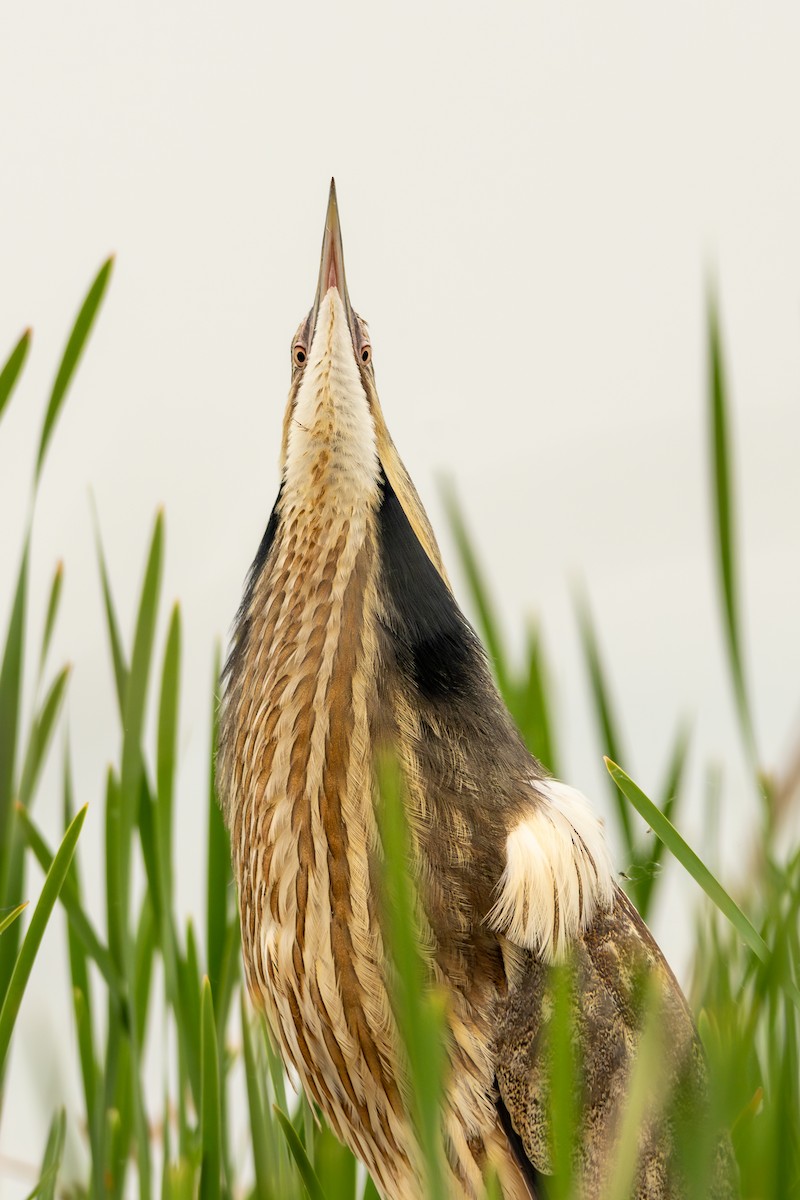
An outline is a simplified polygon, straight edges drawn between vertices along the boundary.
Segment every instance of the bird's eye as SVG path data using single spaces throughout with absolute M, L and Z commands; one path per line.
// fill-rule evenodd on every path
M 293 362 L 296 366 L 300 367 L 305 364 L 307 357 L 307 352 L 305 348 L 302 344 L 298 343 L 293 348 Z
M 371 360 L 371 347 L 368 345 L 364 345 L 361 350 L 360 356 L 363 364 L 367 365 Z

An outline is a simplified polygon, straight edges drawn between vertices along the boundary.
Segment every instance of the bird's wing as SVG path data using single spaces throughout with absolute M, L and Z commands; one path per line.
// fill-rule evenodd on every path
M 602 1195 L 625 1107 L 634 1064 L 649 1010 L 645 995 L 657 990 L 660 1076 L 656 1090 L 663 1103 L 655 1106 L 639 1128 L 635 1197 L 639 1200 L 663 1200 L 684 1195 L 672 1148 L 702 1104 L 706 1088 L 705 1062 L 685 998 L 645 924 L 619 887 L 610 910 L 599 912 L 589 929 L 576 941 L 571 963 L 571 1017 L 580 1081 L 580 1136 L 572 1156 L 581 1198 Z M 550 1080 L 552 1019 L 556 1003 L 554 976 L 538 956 L 511 950 L 513 982 L 499 1018 L 495 1057 L 500 1115 L 519 1157 L 523 1153 L 539 1175 L 553 1174 L 553 1134 L 551 1121 Z M 719 1142 L 715 1182 L 710 1180 L 708 1195 L 716 1200 L 731 1196 L 728 1142 Z

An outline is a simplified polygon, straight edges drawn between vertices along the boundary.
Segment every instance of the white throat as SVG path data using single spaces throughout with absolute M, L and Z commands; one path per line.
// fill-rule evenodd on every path
M 374 499 L 377 495 L 379 468 L 374 423 L 355 357 L 346 312 L 337 289 L 331 288 L 321 302 L 305 371 L 292 416 L 288 439 L 284 481 L 286 497 L 304 498 L 304 503 L 345 505 Z

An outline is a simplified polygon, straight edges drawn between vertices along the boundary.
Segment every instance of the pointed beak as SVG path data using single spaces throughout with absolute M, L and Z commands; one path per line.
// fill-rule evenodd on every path
M 332 286 L 337 289 L 348 316 L 348 320 L 352 323 L 352 311 L 347 290 L 344 267 L 342 241 L 335 186 L 335 182 L 332 178 L 330 188 L 322 250 L 318 285 L 314 308 L 315 314 L 319 309 L 320 303 Z

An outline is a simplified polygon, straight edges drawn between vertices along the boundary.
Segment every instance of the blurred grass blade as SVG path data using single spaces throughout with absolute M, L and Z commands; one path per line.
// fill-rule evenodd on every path
M 178 960 L 178 981 L 181 1009 L 180 1021 L 186 1031 L 187 1068 L 195 1104 L 198 1111 L 201 1103 L 202 1070 L 200 1049 L 201 1037 L 201 984 L 195 934 L 191 919 L 187 922 L 186 937 L 186 955 Z
M 249 1115 L 249 1125 L 251 1134 L 257 1197 L 265 1199 L 271 1196 L 270 1148 L 267 1144 L 267 1123 L 262 1092 L 262 1079 L 256 1060 L 251 1022 L 243 989 L 240 999 L 240 1005 L 243 1051 Z
M 602 753 L 616 762 L 621 758 L 621 743 L 610 695 L 610 691 L 603 666 L 593 620 L 587 597 L 583 589 L 575 592 L 575 604 L 581 641 L 587 665 L 596 714 L 600 729 Z M 626 854 L 629 862 L 634 862 L 636 852 L 632 824 L 628 808 L 616 789 L 612 785 L 611 792 L 618 816 Z
M 710 370 L 709 395 L 716 529 L 716 544 L 724 610 L 726 639 L 738 714 L 743 735 L 753 768 L 757 768 L 758 760 L 753 721 L 747 693 L 741 648 L 735 553 L 734 502 L 729 440 L 728 399 L 717 305 L 712 293 L 708 301 L 708 329 Z
M 172 898 L 172 871 L 173 855 L 172 832 L 174 781 L 177 756 L 178 703 L 181 659 L 181 628 L 180 607 L 175 603 L 170 618 L 162 670 L 158 720 L 156 782 L 158 802 L 156 808 L 156 830 L 163 899 L 166 909 L 171 912 Z
M 574 990 L 574 963 L 569 960 L 550 969 L 549 988 L 552 995 L 552 1014 L 549 1032 L 549 1096 L 547 1101 L 551 1116 L 552 1133 L 553 1177 L 548 1183 L 548 1194 L 554 1200 L 573 1200 L 574 1132 L 579 1128 L 581 1083 L 576 1049 L 580 1043 L 577 1025 L 577 1011 Z
M 28 906 L 29 901 L 24 901 L 0 919 L 0 935 L 15 921 Z
M 658 1126 L 660 1114 L 667 1108 L 670 1097 L 666 1082 L 666 1053 L 668 1049 L 664 1041 L 664 1027 L 661 1020 L 662 1002 L 655 975 L 646 995 L 643 1027 L 624 1097 L 625 1101 L 618 1135 L 614 1142 L 614 1151 L 609 1184 L 603 1191 L 603 1200 L 628 1200 L 636 1193 L 635 1184 L 642 1140 L 642 1130 Z
M 492 664 L 501 693 L 508 695 L 509 673 L 498 622 L 489 594 L 488 588 L 463 516 L 460 503 L 451 484 L 445 482 L 441 488 L 442 499 L 461 565 L 476 612 L 479 630 Z
M 395 968 L 392 1004 L 401 1038 L 408 1059 L 411 1105 L 426 1170 L 426 1196 L 431 1200 L 439 1200 L 445 1196 L 440 1115 L 445 1059 L 444 997 L 432 987 L 422 956 L 414 890 L 409 871 L 410 854 L 409 831 L 405 813 L 403 783 L 398 766 L 393 760 L 384 760 L 379 771 L 380 794 L 379 827 L 384 853 L 384 904 L 387 948 Z
M 311 1163 L 304 1147 L 294 1127 L 288 1117 L 278 1106 L 274 1104 L 274 1111 L 282 1130 L 307 1192 L 311 1200 L 326 1200 L 325 1193 Z
M 41 434 L 35 474 L 35 483 L 39 480 L 43 463 L 53 430 L 75 370 L 78 364 L 107 286 L 114 260 L 112 255 L 103 265 L 94 280 L 81 307 L 67 342 L 53 385 Z
M 58 715 L 61 708 L 72 667 L 68 665 L 62 669 L 53 682 L 39 712 L 36 714 L 30 734 L 18 792 L 19 803 L 26 809 L 33 797 Z
M 44 670 L 62 594 L 64 571 L 63 563 L 58 561 L 54 574 L 49 596 L 39 661 L 38 674 L 40 681 Z
M 670 823 L 681 793 L 690 740 L 690 733 L 688 725 L 684 724 L 679 727 L 668 765 L 666 778 L 661 794 L 660 810 Z M 646 921 L 653 901 L 658 871 L 663 855 L 664 843 L 660 838 L 654 837 L 650 846 L 640 857 L 636 865 L 638 876 L 633 898 L 640 915 Z
M 0 419 L 2 416 L 23 366 L 29 349 L 32 333 L 29 328 L 24 331 L 0 372 Z
M 610 775 L 625 796 L 681 864 L 695 880 L 732 925 L 741 938 L 762 962 L 767 963 L 771 960 L 771 952 L 762 937 L 736 903 L 654 803 L 648 798 L 619 766 L 606 757 L 605 762 Z M 784 980 L 784 985 L 790 993 L 796 1004 L 800 1005 L 800 993 L 791 980 Z
M 325 1181 L 326 1190 L 331 1200 L 352 1200 L 356 1193 L 357 1164 L 353 1153 L 333 1134 L 328 1125 L 323 1122 L 317 1127 L 314 1142 L 314 1166 L 317 1177 Z
M 522 711 L 514 714 L 531 751 L 554 776 L 560 775 L 548 695 L 547 675 L 540 635 L 536 628 L 529 628 L 527 639 L 527 677 L 521 689 L 520 702 Z
M 127 687 L 128 669 L 122 645 L 122 641 L 110 581 L 96 510 L 94 516 L 96 547 L 101 576 L 106 622 L 109 638 L 118 705 L 121 719 L 124 719 L 125 696 Z
M 119 863 L 122 873 L 120 886 L 125 914 L 128 909 L 132 834 L 139 810 L 140 788 L 144 770 L 142 747 L 145 707 L 155 631 L 163 558 L 163 512 L 158 510 L 150 545 L 138 610 L 130 668 L 125 691 L 122 758 L 120 785 L 120 826 Z
M 44 884 L 18 955 L 0 1011 L 0 1085 L 1 1089 L 6 1058 L 17 1013 L 48 921 L 65 879 L 87 812 L 86 806 L 77 813 L 67 831 L 45 879 Z
M 218 735 L 218 706 L 217 683 L 220 673 L 220 651 L 217 645 L 214 659 L 208 784 L 207 937 L 208 959 L 208 972 L 215 1001 L 218 1007 L 222 998 L 220 985 L 228 922 L 228 915 L 232 893 L 230 848 L 220 807 L 217 801 L 215 783 L 215 760 Z
M 210 982 L 206 976 L 202 986 L 202 1022 L 201 1045 L 202 1078 L 201 1087 L 201 1132 L 202 1158 L 199 1193 L 201 1200 L 218 1200 L 221 1194 L 221 1178 L 222 1162 L 221 1143 L 222 1137 L 220 1095 L 219 1058 L 212 996 Z
M 108 950 L 101 941 L 82 905 L 74 876 L 71 871 L 65 880 L 60 893 L 60 898 L 71 925 L 86 952 L 101 972 L 113 995 L 122 1003 L 125 995 L 124 986 L 120 975 Z M 55 857 L 28 812 L 20 808 L 18 815 L 22 832 L 43 871 L 49 872 Z
M 59 1109 L 52 1119 L 44 1154 L 38 1183 L 35 1189 L 28 1195 L 27 1200 L 33 1200 L 34 1196 L 40 1200 L 54 1200 L 56 1193 L 56 1186 L 58 1174 L 63 1156 L 66 1136 L 66 1114 L 64 1109 Z
M 4 898 L 5 882 L 3 875 L 4 860 L 10 849 L 9 826 L 17 748 L 19 715 L 21 704 L 22 672 L 22 657 L 25 633 L 30 536 L 25 541 L 11 612 L 0 674 L 0 849 L 0 897 Z

